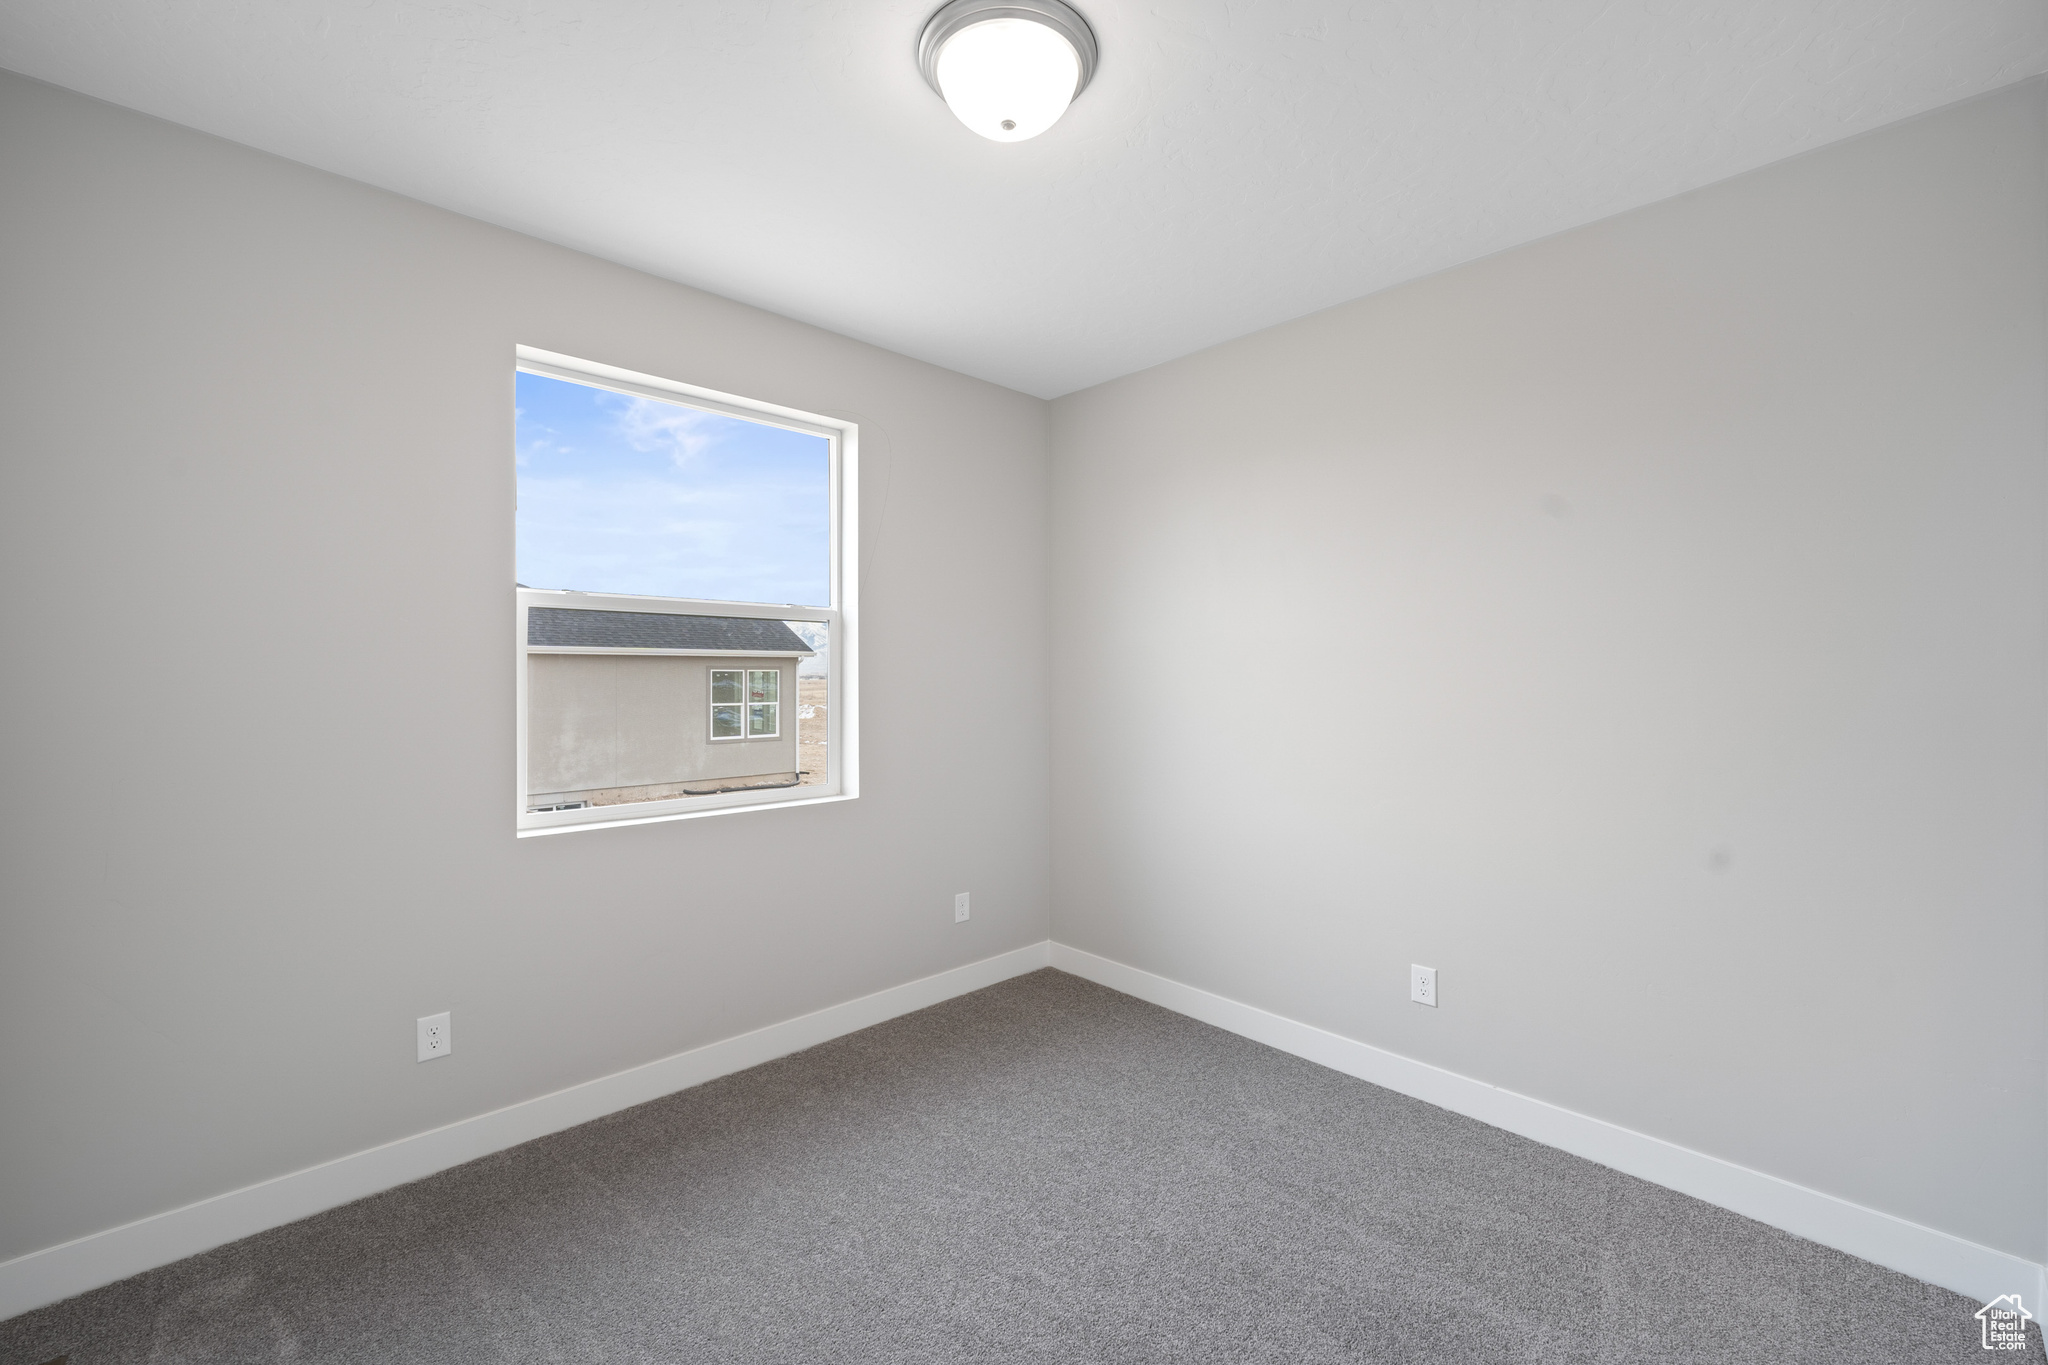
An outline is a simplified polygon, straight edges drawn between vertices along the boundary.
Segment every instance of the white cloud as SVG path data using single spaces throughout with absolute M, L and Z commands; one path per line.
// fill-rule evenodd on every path
M 620 434 L 637 450 L 666 453 L 677 468 L 685 467 L 690 459 L 706 450 L 723 434 L 722 430 L 732 419 L 716 414 L 637 396 L 607 396 Z

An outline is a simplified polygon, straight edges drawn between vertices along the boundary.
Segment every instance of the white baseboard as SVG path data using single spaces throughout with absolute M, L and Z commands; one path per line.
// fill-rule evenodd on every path
M 2002 1294 L 2019 1293 L 2038 1309 L 2048 1295 L 2042 1265 L 1696 1151 L 1433 1066 L 1057 942 L 1050 946 L 1053 967 L 1333 1069 L 1546 1144 L 1986 1303 Z
M 2048 1296 L 2041 1265 L 1726 1161 L 1470 1078 L 1068 946 L 1042 942 L 20 1257 L 0 1264 L 0 1320 L 519 1144 L 723 1076 L 1048 965 L 1309 1060 L 1712 1203 L 1786 1231 L 1985 1302 L 2005 1293 L 2020 1293 L 2038 1307 Z
M 1047 965 L 1049 944 L 1041 942 L 759 1029 L 0 1263 L 0 1320 L 567 1128 L 812 1046 Z

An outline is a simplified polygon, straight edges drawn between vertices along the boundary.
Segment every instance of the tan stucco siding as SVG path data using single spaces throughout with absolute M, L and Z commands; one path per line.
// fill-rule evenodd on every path
M 793 772 L 797 769 L 796 659 L 578 654 L 532 654 L 528 656 L 528 789 L 534 795 L 732 779 Z M 776 738 L 711 739 L 709 689 L 711 669 L 776 669 L 781 675 L 781 733 Z

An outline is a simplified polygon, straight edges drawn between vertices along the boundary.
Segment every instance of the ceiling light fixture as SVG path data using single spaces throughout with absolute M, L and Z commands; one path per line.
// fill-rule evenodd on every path
M 1013 143 L 1034 137 L 1054 124 L 1093 77 L 1097 53 L 1093 32 L 1079 13 L 1060 0 L 954 0 L 932 15 L 921 35 L 917 54 L 921 73 L 963 124 L 985 138 Z

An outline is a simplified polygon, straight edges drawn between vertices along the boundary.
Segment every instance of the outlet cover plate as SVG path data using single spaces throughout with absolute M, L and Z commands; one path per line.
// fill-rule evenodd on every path
M 954 919 L 956 923 L 970 920 L 970 894 L 966 892 L 960 892 L 954 898 Z
M 1411 963 L 1411 1001 L 1434 1008 L 1438 1006 L 1437 972 L 1435 968 Z
M 449 1055 L 452 1050 L 452 1025 L 450 1012 L 444 1012 L 434 1015 L 417 1018 L 417 1038 L 418 1062 L 424 1062 Z

